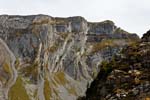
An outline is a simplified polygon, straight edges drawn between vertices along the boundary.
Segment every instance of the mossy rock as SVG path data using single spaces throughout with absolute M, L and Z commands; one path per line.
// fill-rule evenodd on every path
M 38 73 L 38 66 L 39 66 L 37 62 L 35 63 L 33 63 L 33 64 L 22 69 L 21 68 L 21 72 L 27 77 L 31 77 L 34 81 L 37 81 Z
M 77 95 L 77 93 L 74 87 L 69 88 L 67 89 L 70 94 L 78 96 Z
M 23 85 L 23 82 L 20 76 L 19 76 L 16 81 L 16 82 L 10 89 L 9 94 L 8 92 L 9 99 L 7 100 L 30 100 L 25 88 Z
M 54 45 L 48 48 L 48 51 L 52 53 L 56 52 L 58 48 L 58 45 L 54 44 Z
M 117 39 L 106 39 L 108 40 L 104 40 L 100 42 L 94 44 L 91 52 L 92 54 L 102 50 L 107 47 L 115 47 L 120 46 L 116 43 Z M 118 40 L 119 40 L 119 39 L 118 38 Z
M 52 95 L 50 94 L 52 94 L 51 91 L 50 85 L 48 80 L 46 79 L 45 78 L 44 87 L 44 92 L 45 100 L 50 100 L 50 99 Z
M 6 73 L 11 74 L 12 72 L 10 65 L 11 64 L 9 64 L 5 62 L 3 65 L 3 68 Z
M 54 77 L 56 81 L 59 85 L 63 85 L 63 86 L 67 84 L 68 82 L 66 79 L 65 74 L 62 72 L 56 72 L 54 76 Z

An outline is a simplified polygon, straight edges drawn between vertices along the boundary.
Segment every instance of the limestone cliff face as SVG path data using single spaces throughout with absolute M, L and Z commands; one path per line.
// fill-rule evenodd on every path
M 10 75 L 13 81 L 11 86 L 7 86 L 7 92 L 3 91 L 0 95 L 0 99 L 3 98 L 3 99 L 8 98 L 11 100 L 20 100 L 20 98 L 25 98 L 23 100 L 75 100 L 79 96 L 84 95 L 85 91 L 87 87 L 87 83 L 90 83 L 92 79 L 96 76 L 99 69 L 98 67 L 102 60 L 110 60 L 113 55 L 118 52 L 122 47 L 127 45 L 132 42 L 136 41 L 140 38 L 135 34 L 131 34 L 119 28 L 111 21 L 107 21 L 95 23 L 88 22 L 82 17 L 56 18 L 45 15 L 19 16 L 0 15 L 0 38 L 8 45 L 7 49 L 12 53 L 2 53 L 8 51 L 3 49 L 0 55 L 14 60 L 16 62 L 11 62 L 8 66 L 14 74 Z M 3 60 L 0 59 L 0 64 L 3 64 Z M 10 78 L 6 74 L 5 78 Z M 2 87 L 4 87 L 4 85 L 1 80 Z M 1 69 L 4 65 L 0 65 Z M 13 58 L 8 56 L 13 55 Z M 8 82 L 7 81 L 4 83 L 8 84 Z M 24 91 L 20 94 L 18 93 Z M 0 90 L 4 90 L 3 88 Z

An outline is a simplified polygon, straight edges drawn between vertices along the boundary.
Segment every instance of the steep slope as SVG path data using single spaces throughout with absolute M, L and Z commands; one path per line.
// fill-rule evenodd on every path
M 84 95 L 86 89 L 87 84 L 91 82 L 96 75 L 99 70 L 98 65 L 104 60 L 110 60 L 115 53 L 119 52 L 122 47 L 127 45 L 138 40 L 138 36 L 135 34 L 131 34 L 121 29 L 116 27 L 112 21 L 107 21 L 95 23 L 87 22 L 84 18 L 77 16 L 78 17 L 60 18 L 55 18 L 50 16 L 44 15 L 20 16 L 14 16 L 2 15 L 0 18 L 0 38 L 5 41 L 8 46 L 16 58 L 15 63 L 15 67 L 17 71 L 17 75 L 15 77 L 16 81 L 13 86 L 9 87 L 8 95 L 5 95 L 6 98 L 11 98 L 11 100 L 19 100 L 23 97 L 30 100 L 75 100 L 79 95 Z M 23 94 L 17 94 L 21 92 Z
M 100 66 L 100 71 L 97 77 L 91 84 L 90 88 L 88 88 L 86 93 L 86 97 L 80 98 L 83 100 L 149 100 L 150 98 L 150 39 L 150 31 L 147 31 L 142 38 L 141 42 L 138 42 L 124 48 L 120 54 L 115 56 L 114 57 L 110 62 L 103 61 L 103 62 Z

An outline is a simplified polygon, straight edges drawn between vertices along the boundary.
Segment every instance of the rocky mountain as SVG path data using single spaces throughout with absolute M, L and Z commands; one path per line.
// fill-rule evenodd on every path
M 135 34 L 131 34 L 116 26 L 112 21 L 106 20 L 107 21 L 92 23 L 94 22 L 89 22 L 82 17 L 77 16 L 75 17 L 61 18 L 53 17 L 46 15 L 17 16 L 11 15 L 1 15 L 0 18 L 0 82 L 0 100 L 76 100 L 80 96 L 84 95 L 87 87 L 99 71 L 99 66 L 103 60 L 110 61 L 113 55 L 119 52 L 122 48 L 127 46 L 127 45 L 139 40 L 138 36 Z
M 141 41 L 136 43 L 134 43 L 126 47 L 122 50 L 120 54 L 118 54 L 115 56 L 113 58 L 110 62 L 104 61 L 103 61 L 99 67 L 100 67 L 100 71 L 98 75 L 91 84 L 90 88 L 88 88 L 86 93 L 86 97 L 80 98 L 82 100 L 149 100 L 150 98 L 150 31 L 148 31 L 148 32 L 144 34 Z

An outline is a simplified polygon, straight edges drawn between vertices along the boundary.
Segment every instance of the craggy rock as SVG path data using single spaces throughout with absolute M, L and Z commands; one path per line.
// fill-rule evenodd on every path
M 12 52 L 16 59 L 15 62 L 15 67 L 17 71 L 17 75 L 12 76 L 15 81 L 12 86 L 8 87 L 9 89 L 7 97 L 12 100 L 20 100 L 19 97 L 23 100 L 75 100 L 79 96 L 84 95 L 87 88 L 86 86 L 90 83 L 97 74 L 99 70 L 99 64 L 104 60 L 111 61 L 112 56 L 120 51 L 122 47 L 126 46 L 131 43 L 140 40 L 136 34 L 131 34 L 117 27 L 113 22 L 108 20 L 103 22 L 93 23 L 87 21 L 82 17 L 78 16 L 74 17 L 62 18 L 53 17 L 46 15 L 17 16 L 1 15 L 0 18 L 0 37 L 8 46 Z M 4 73 L 4 77 L 8 79 L 10 76 Z M 5 53 L 8 55 L 10 53 Z
M 150 29 L 148 32 L 143 35 L 142 40 L 144 42 L 150 42 Z
M 124 48 L 121 52 L 121 53 L 114 56 L 112 60 L 109 61 L 111 62 L 103 61 L 99 67 L 100 67 L 100 71 L 98 75 L 91 84 L 91 86 L 87 89 L 86 96 L 84 97 L 79 98 L 79 100 L 149 100 L 150 98 L 150 48 L 149 37 L 150 39 L 149 30 L 142 38 L 141 42 L 134 43 L 129 46 L 125 47 Z

